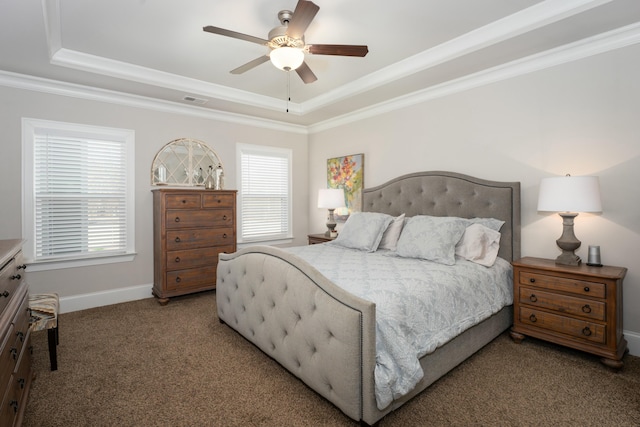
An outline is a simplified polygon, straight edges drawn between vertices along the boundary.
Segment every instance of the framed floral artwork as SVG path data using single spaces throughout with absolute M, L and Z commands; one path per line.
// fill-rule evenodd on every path
M 364 154 L 356 154 L 333 158 L 327 160 L 327 182 L 328 188 L 340 188 L 344 189 L 346 207 L 336 209 L 334 214 L 337 221 L 346 221 L 351 212 L 358 212 L 362 211 L 362 192 L 364 181 Z

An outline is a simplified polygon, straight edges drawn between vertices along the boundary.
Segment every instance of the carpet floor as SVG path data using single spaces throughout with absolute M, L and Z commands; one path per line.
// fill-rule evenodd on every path
M 161 306 L 152 298 L 60 315 L 60 344 L 58 348 L 58 371 L 50 372 L 49 367 L 46 331 L 32 334 L 36 378 L 33 382 L 23 424 L 28 427 L 69 426 L 354 426 L 358 425 L 230 328 L 218 322 L 214 291 L 171 299 L 167 306 Z M 527 339 L 517 345 L 504 333 L 425 391 L 381 420 L 380 426 L 640 426 L 640 357 L 625 355 L 623 371 L 615 372 L 602 365 L 597 357 L 534 339 Z

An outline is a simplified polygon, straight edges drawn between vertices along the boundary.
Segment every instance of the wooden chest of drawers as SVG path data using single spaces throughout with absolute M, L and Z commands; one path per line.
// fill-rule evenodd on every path
M 526 257 L 514 262 L 514 323 L 510 336 L 518 343 L 527 335 L 595 354 L 602 357 L 601 362 L 617 370 L 623 366 L 622 358 L 627 349 L 627 343 L 623 336 L 622 313 L 622 283 L 627 270 L 620 267 L 564 266 L 556 265 L 554 260 Z
M 21 424 L 26 405 L 32 378 L 31 352 L 29 323 L 28 290 L 27 284 L 24 279 L 24 271 L 26 267 L 22 262 L 21 240 L 1 240 L 0 245 L 0 426 L 13 426 Z
M 161 304 L 166 304 L 170 297 L 216 288 L 216 269 L 219 253 L 230 253 L 236 251 L 236 190 L 153 189 L 154 207 L 154 281 L 153 292 Z

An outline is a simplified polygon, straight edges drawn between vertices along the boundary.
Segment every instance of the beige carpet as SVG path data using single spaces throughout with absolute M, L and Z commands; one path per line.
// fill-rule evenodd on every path
M 34 333 L 33 338 L 36 379 L 33 384 L 23 426 L 352 426 L 357 425 L 227 326 L 219 323 L 216 315 L 214 291 L 173 299 L 165 308 L 150 299 L 60 315 L 59 371 L 49 372 L 46 332 Z M 626 355 L 624 370 L 616 373 L 601 365 L 596 357 L 531 339 L 517 346 L 505 333 L 413 400 L 381 421 L 380 426 L 640 426 L 640 358 Z

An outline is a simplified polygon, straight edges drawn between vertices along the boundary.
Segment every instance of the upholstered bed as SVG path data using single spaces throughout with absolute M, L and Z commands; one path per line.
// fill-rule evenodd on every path
M 492 340 L 512 324 L 512 306 L 508 305 L 419 359 L 423 375 L 410 391 L 382 408 L 376 398 L 376 303 L 346 291 L 293 251 L 256 245 L 231 254 L 221 254 L 217 270 L 217 306 L 219 319 L 238 332 L 353 419 L 371 425 L 409 400 Z M 516 182 L 494 182 L 456 173 L 435 171 L 405 175 L 363 192 L 363 211 L 381 213 L 396 217 L 405 214 L 407 218 L 422 216 L 462 218 L 490 218 L 504 222 L 500 228 L 498 257 L 510 262 L 520 257 L 520 185 Z

